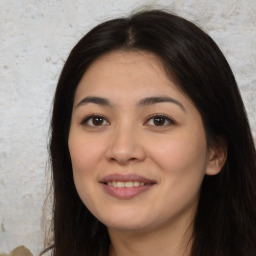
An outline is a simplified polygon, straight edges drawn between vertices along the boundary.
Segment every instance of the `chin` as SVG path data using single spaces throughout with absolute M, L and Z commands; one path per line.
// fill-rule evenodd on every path
M 110 229 L 122 231 L 138 231 L 146 229 L 148 225 L 150 225 L 151 224 L 145 222 L 145 219 L 141 217 L 140 215 L 138 219 L 138 216 L 130 215 L 121 216 L 116 214 L 114 214 L 109 218 L 106 217 L 108 216 L 104 216 L 104 218 L 100 221 L 109 229 Z M 113 217 L 114 215 L 114 219 Z
M 121 232 L 141 232 L 147 230 L 147 226 L 142 224 L 130 223 L 113 223 L 114 224 L 107 225 L 108 230 L 115 230 Z

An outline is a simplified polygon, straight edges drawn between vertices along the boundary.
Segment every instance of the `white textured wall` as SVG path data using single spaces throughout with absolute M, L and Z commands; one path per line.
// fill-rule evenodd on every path
M 204 27 L 216 41 L 224 52 L 233 69 L 243 96 L 255 137 L 256 134 L 256 0 L 165 0 L 160 1 L 130 0 L 1 0 L 0 5 L 0 125 L 0 252 L 7 252 L 19 245 L 24 244 L 36 255 L 42 246 L 41 216 L 46 184 L 47 141 L 51 102 L 60 70 L 71 48 L 86 31 L 101 21 L 127 13 L 143 4 L 166 7 Z

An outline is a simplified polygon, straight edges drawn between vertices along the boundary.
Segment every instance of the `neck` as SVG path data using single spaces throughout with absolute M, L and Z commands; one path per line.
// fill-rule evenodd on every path
M 138 232 L 139 231 L 122 231 L 111 229 L 109 229 L 109 233 L 111 242 L 109 256 L 153 256 L 157 255 L 166 256 L 189 256 L 191 251 L 192 241 L 191 236 L 192 238 L 193 225 L 188 224 L 182 228 L 176 225 L 171 228 L 166 226 L 161 228 L 157 230 L 151 231 L 147 230 Z

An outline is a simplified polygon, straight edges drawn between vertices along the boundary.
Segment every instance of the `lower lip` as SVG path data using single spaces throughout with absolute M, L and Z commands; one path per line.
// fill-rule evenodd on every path
M 153 184 L 152 185 L 148 185 L 135 187 L 128 187 L 130 188 L 123 187 L 121 188 L 110 186 L 104 183 L 105 184 L 102 184 L 105 191 L 110 195 L 117 198 L 122 199 L 129 199 L 134 197 L 152 188 Z

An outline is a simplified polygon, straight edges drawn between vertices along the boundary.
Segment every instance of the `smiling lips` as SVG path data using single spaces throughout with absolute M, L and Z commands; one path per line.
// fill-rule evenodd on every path
M 102 184 L 105 191 L 112 196 L 121 199 L 128 199 L 132 198 L 141 193 L 149 189 L 155 184 L 156 184 L 156 181 L 148 179 L 144 177 L 138 175 L 132 174 L 125 175 L 115 174 L 114 174 L 106 176 L 99 182 Z

